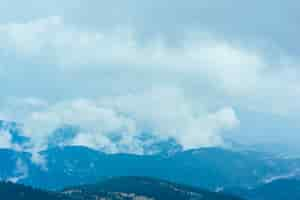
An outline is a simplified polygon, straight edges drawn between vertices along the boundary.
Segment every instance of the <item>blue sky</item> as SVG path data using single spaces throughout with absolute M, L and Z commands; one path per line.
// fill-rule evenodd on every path
M 228 0 L 199 1 L 193 0 L 186 2 L 177 0 L 147 1 L 130 0 L 126 1 L 83 1 L 79 0 L 67 1 L 21 1 L 12 0 L 1 3 L 0 10 L 0 87 L 1 91 L 0 108 L 0 118 L 14 120 L 24 124 L 26 132 L 38 145 L 42 147 L 47 137 L 54 129 L 63 124 L 76 124 L 83 127 L 83 131 L 73 143 L 94 147 L 111 145 L 107 139 L 109 133 L 119 131 L 124 135 L 124 144 L 135 146 L 134 137 L 145 129 L 152 131 L 161 138 L 172 137 L 187 148 L 221 145 L 223 137 L 231 137 L 240 141 L 253 143 L 276 142 L 292 145 L 298 140 L 298 123 L 300 107 L 298 100 L 300 96 L 299 61 L 300 48 L 298 44 L 300 5 L 298 1 L 260 1 L 256 0 L 247 2 Z

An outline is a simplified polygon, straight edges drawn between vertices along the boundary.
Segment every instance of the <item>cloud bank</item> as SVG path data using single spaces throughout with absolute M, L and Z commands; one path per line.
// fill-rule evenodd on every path
M 236 128 L 240 122 L 234 110 L 249 110 L 291 117 L 295 117 L 300 109 L 300 104 L 292 99 L 300 98 L 299 83 L 299 60 L 285 52 L 278 52 L 278 57 L 270 59 L 264 49 L 250 48 L 241 43 L 218 37 L 213 33 L 190 28 L 181 33 L 174 43 L 166 40 L 165 35 L 156 34 L 146 39 L 140 36 L 140 29 L 132 24 L 121 24 L 109 29 L 92 29 L 79 24 L 68 23 L 61 15 L 18 22 L 0 24 L 0 56 L 3 61 L 0 65 L 0 86 L 6 99 L 1 99 L 1 115 L 8 119 L 20 121 L 24 126 L 24 134 L 32 139 L 32 146 L 36 151 L 47 147 L 49 136 L 58 128 L 64 125 L 80 126 L 80 132 L 66 143 L 71 144 L 82 145 L 117 153 L 120 149 L 141 154 L 143 150 L 136 136 L 144 132 L 150 132 L 159 138 L 173 138 L 186 148 L 221 145 L 224 132 Z M 5 134 L 1 134 L 1 146 L 10 146 L 10 138 Z M 111 142 L 111 136 L 119 133 L 119 146 Z
M 232 107 L 222 107 L 215 111 L 211 111 L 203 109 L 195 110 L 179 89 L 170 88 L 147 90 L 145 93 L 129 94 L 125 96 L 111 97 L 103 97 L 96 100 L 82 99 L 78 99 L 62 102 L 46 107 L 42 110 L 29 112 L 23 120 L 25 136 L 31 138 L 32 145 L 35 150 L 41 150 L 46 148 L 53 133 L 59 128 L 65 125 L 73 125 L 79 127 L 79 131 L 70 138 L 66 139 L 62 145 L 80 145 L 113 153 L 122 152 L 144 154 L 143 144 L 139 138 L 143 133 L 151 133 L 158 141 L 162 140 L 173 139 L 186 149 L 208 146 L 216 146 L 223 145 L 223 138 L 224 130 L 230 130 L 239 126 L 239 121 Z M 119 138 L 117 142 L 111 139 L 116 136 Z
M 148 85 L 156 82 L 163 83 L 178 84 L 191 88 L 192 83 L 201 87 L 205 84 L 213 89 L 212 93 L 219 93 L 225 97 L 233 97 L 241 101 L 249 100 L 257 105 L 262 103 L 261 110 L 267 106 L 268 112 L 290 112 L 300 105 L 289 105 L 289 99 L 299 96 L 298 82 L 297 75 L 299 71 L 299 64 L 298 60 L 283 54 L 273 61 L 268 60 L 261 51 L 248 49 L 224 40 L 215 39 L 213 35 L 199 32 L 187 31 L 177 47 L 171 47 L 160 37 L 153 38 L 148 42 L 144 43 L 140 41 L 134 28 L 121 26 L 109 31 L 85 31 L 64 22 L 63 18 L 55 16 L 19 24 L 0 25 L 1 47 L 8 55 L 27 60 L 33 60 L 37 63 L 24 72 L 31 73 L 43 67 L 41 75 L 45 76 L 47 72 L 54 76 L 60 77 L 62 81 L 73 83 L 70 74 L 79 79 L 78 75 L 91 76 L 94 80 L 92 73 L 97 73 L 100 79 L 106 79 L 101 82 L 95 82 L 95 84 L 110 84 L 118 81 L 118 76 L 122 82 L 118 84 L 127 86 L 132 82 L 131 78 L 146 73 L 145 80 L 134 80 L 134 84 Z M 8 66 L 1 70 L 7 73 L 14 73 L 25 70 L 25 66 L 18 66 L 21 70 L 10 70 Z M 268 105 L 271 97 L 274 103 Z M 53 77 L 50 81 L 57 81 Z M 279 90 L 283 95 L 278 95 Z M 263 102 L 266 97 L 268 102 Z M 187 79 L 193 79 L 183 83 Z M 84 81 L 88 81 L 85 76 Z

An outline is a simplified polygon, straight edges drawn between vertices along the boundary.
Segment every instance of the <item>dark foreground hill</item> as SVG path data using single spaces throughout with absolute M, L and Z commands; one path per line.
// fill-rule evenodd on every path
M 70 198 L 64 194 L 51 192 L 43 191 L 38 189 L 34 189 L 30 187 L 18 184 L 16 184 L 5 182 L 0 182 L 0 199 L 3 200 L 72 200 L 72 198 Z
M 219 193 L 212 192 L 205 190 L 182 185 L 173 183 L 166 181 L 151 178 L 141 177 L 118 177 L 116 178 L 112 178 L 97 184 L 75 187 L 64 190 L 64 194 L 70 194 L 74 197 L 79 196 L 79 198 L 83 194 L 90 197 L 94 196 L 100 197 L 107 196 L 111 197 L 115 197 L 115 199 L 139 199 L 172 200 L 237 200 L 241 199 L 232 196 Z
M 165 181 L 155 179 L 138 177 L 123 177 L 121 178 L 113 178 L 94 185 L 89 185 L 79 186 L 67 189 L 61 192 L 51 192 L 34 189 L 33 188 L 17 184 L 7 183 L 0 183 L 0 193 L 1 199 L 10 200 L 99 200 L 97 199 L 106 200 L 179 200 L 241 200 L 235 197 L 218 193 L 210 192 L 206 190 L 199 189 L 181 185 Z

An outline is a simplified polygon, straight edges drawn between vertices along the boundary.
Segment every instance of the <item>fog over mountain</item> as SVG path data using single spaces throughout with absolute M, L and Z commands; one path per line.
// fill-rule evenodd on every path
M 0 163 L 5 163 L 0 168 L 0 179 L 40 187 L 44 184 L 57 185 L 51 178 L 51 173 L 67 177 L 61 186 L 91 182 L 106 176 L 123 175 L 153 175 L 153 166 L 159 167 L 166 173 L 155 176 L 198 186 L 206 186 L 213 190 L 224 190 L 234 186 L 247 197 L 273 187 L 272 182 L 278 179 L 297 179 L 299 174 L 300 106 L 300 56 L 299 35 L 300 3 L 295 0 L 273 0 L 241 2 L 230 0 L 191 0 L 187 2 L 180 0 L 147 1 L 133 0 L 118 1 L 90 0 L 43 0 L 11 1 L 5 0 L 0 6 Z M 112 166 L 121 164 L 125 156 L 129 169 L 136 172 L 133 168 L 142 164 L 144 170 L 139 174 L 121 172 Z M 56 163 L 57 157 L 49 159 L 53 152 L 66 153 L 61 160 L 61 166 Z M 183 179 L 179 172 L 185 172 L 190 176 L 198 176 L 202 179 Z M 97 161 L 97 166 L 90 162 L 87 170 L 86 160 Z M 293 188 L 297 188 L 298 180 L 292 180 Z M 72 166 L 65 160 L 79 161 Z M 236 171 L 240 176 L 228 176 Z M 84 157 L 77 159 L 75 152 Z M 231 185 L 238 180 L 237 185 Z M 216 179 L 210 178 L 219 175 Z
M 258 144 L 271 144 L 296 146 L 295 141 L 299 139 L 297 122 L 299 110 L 299 102 L 294 100 L 299 98 L 299 48 L 294 41 L 299 32 L 297 24 L 299 3 L 292 0 L 282 3 L 278 1 L 253 1 L 246 4 L 231 1 L 205 2 L 192 1 L 188 3 L 180 1 L 148 2 L 141 2 L 133 0 L 122 2 L 91 1 L 87 3 L 79 0 L 58 2 L 54 1 L 39 2 L 33 0 L 25 4 L 8 0 L 1 7 L 0 36 L 0 84 L 2 97 L 0 101 L 0 119 L 21 123 L 24 128 L 24 134 L 34 140 L 36 148 L 42 148 L 50 133 L 64 125 L 79 126 L 81 131 L 74 143 L 93 147 L 109 145 L 107 139 L 111 133 L 117 132 L 125 137 L 124 143 L 135 143 L 133 137 L 144 132 L 152 132 L 159 137 L 174 139 L 186 148 L 222 145 L 224 135 L 242 143 Z M 1 136 L 1 146 L 10 146 L 7 136 Z M 298 148 L 289 148 L 296 152 Z

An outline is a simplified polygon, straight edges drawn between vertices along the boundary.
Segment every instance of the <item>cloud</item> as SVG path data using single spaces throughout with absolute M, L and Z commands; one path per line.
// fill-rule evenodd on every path
M 11 137 L 10 133 L 9 133 L 6 131 L 4 131 L 0 130 L 0 148 L 5 148 L 9 149 L 13 147 L 13 145 L 11 141 Z
M 47 161 L 44 155 L 42 155 L 40 151 L 42 150 L 39 145 L 39 143 L 33 143 L 31 148 L 29 149 L 25 149 L 25 150 L 30 152 L 31 154 L 31 162 L 35 164 L 36 166 L 40 167 L 40 169 L 44 171 L 48 171 L 47 162 Z
M 251 46 L 255 46 L 259 43 L 267 43 L 266 48 L 270 49 L 277 46 L 293 53 L 299 53 L 299 49 L 293 40 L 299 36 L 298 15 L 299 2 L 295 0 L 288 0 L 283 4 L 279 1 L 267 0 L 263 2 L 256 0 L 249 2 L 238 2 L 231 0 L 221 0 L 202 1 L 192 0 L 188 3 L 178 0 L 153 1 L 143 2 L 136 0 L 131 0 L 124 2 L 113 0 L 109 2 L 102 0 L 90 0 L 88 3 L 82 0 L 66 0 L 63 2 L 57 0 L 40 2 L 37 0 L 30 0 L 26 3 L 21 3 L 16 0 L 12 0 L 2 5 L 2 10 L 0 19 L 0 23 L 4 23 L 12 21 L 26 21 L 51 15 L 63 16 L 68 23 L 83 26 L 87 29 L 93 30 L 102 29 L 109 29 L 120 25 L 127 25 L 135 27 L 138 29 L 140 36 L 146 40 L 150 37 L 158 34 L 162 35 L 172 43 L 178 39 L 185 30 L 196 29 L 202 32 L 211 32 L 218 35 L 218 37 L 226 38 L 233 41 L 241 41 L 245 44 Z M 236 9 L 232 12 L 233 4 Z M 20 5 L 17 9 L 15 5 Z
M 19 121 L 24 118 L 24 116 L 28 114 L 29 112 L 41 110 L 47 107 L 48 107 L 48 102 L 45 100 L 40 98 L 34 97 L 30 97 L 26 96 L 28 97 L 17 98 L 19 97 L 5 97 L 0 100 L 0 105 L 1 109 L 0 114 L 0 119 L 8 121 Z
M 54 39 L 53 34 L 51 38 L 50 31 L 51 29 L 52 35 L 55 30 L 61 23 L 59 17 L 50 17 L 45 19 L 41 19 L 23 24 L 11 24 L 1 25 L 0 29 L 1 35 L 1 48 L 12 48 L 18 53 L 22 54 L 29 55 L 37 53 L 42 50 L 43 46 L 47 44 L 47 40 Z
M 3 113 L 13 119 L 24 122 L 26 133 L 32 138 L 37 149 L 45 147 L 49 135 L 58 127 L 65 124 L 73 124 L 80 125 L 82 130 L 70 143 L 99 148 L 109 149 L 114 152 L 119 148 L 110 142 L 109 135 L 113 132 L 122 132 L 124 136 L 121 142 L 126 146 L 135 146 L 133 151 L 140 152 L 141 144 L 135 140 L 136 134 L 148 129 L 162 137 L 172 137 L 187 148 L 199 146 L 218 145 L 222 143 L 222 130 L 236 127 L 239 123 L 234 110 L 256 111 L 273 115 L 283 115 L 294 118 L 300 109 L 300 104 L 292 100 L 300 98 L 299 81 L 299 60 L 285 51 L 270 50 L 247 46 L 243 43 L 219 36 L 212 32 L 187 27 L 183 32 L 169 41 L 165 34 L 155 34 L 150 37 L 141 38 L 140 27 L 134 23 L 121 23 L 108 29 L 102 27 L 95 29 L 79 24 L 72 23 L 64 16 L 53 16 L 14 23 L 0 24 L 0 52 L 5 64 L 0 66 L 3 96 L 16 96 L 15 99 L 23 99 L 19 107 L 16 101 L 9 106 L 2 106 Z M 179 88 L 182 92 L 172 89 L 163 89 L 164 87 Z M 275 51 L 277 56 L 266 56 Z M 32 97 L 24 97 L 23 93 Z
M 2 48 L 10 49 L 16 52 L 17 56 L 31 56 L 35 59 L 42 58 L 40 59 L 51 58 L 47 62 L 51 60 L 62 67 L 71 69 L 79 66 L 101 68 L 110 68 L 116 65 L 126 69 L 138 70 L 140 69 L 150 71 L 154 70 L 180 72 L 194 72 L 201 73 L 218 78 L 226 84 L 231 84 L 232 80 L 228 78 L 228 74 L 236 73 L 238 75 L 246 73 L 250 76 L 253 83 L 257 72 L 264 69 L 265 64 L 261 57 L 254 52 L 244 49 L 239 46 L 235 46 L 225 41 L 219 40 L 208 34 L 199 32 L 187 31 L 182 40 L 178 48 L 170 48 L 164 40 L 158 36 L 145 43 L 141 43 L 134 28 L 121 26 L 109 31 L 85 31 L 64 22 L 63 18 L 55 16 L 46 18 L 34 20 L 21 24 L 9 24 L 0 26 L 0 33 L 3 39 Z
M 145 87 L 150 84 L 169 84 L 195 90 L 210 90 L 211 96 L 222 95 L 224 100 L 231 99 L 225 104 L 233 104 L 249 109 L 282 114 L 290 113 L 292 110 L 299 109 L 300 105 L 296 104 L 291 104 L 290 99 L 300 97 L 300 92 L 298 88 L 299 82 L 296 75 L 299 74 L 299 61 L 283 53 L 273 61 L 266 58 L 260 49 L 248 49 L 239 44 L 215 38 L 212 34 L 191 31 L 187 30 L 177 47 L 171 47 L 160 37 L 152 38 L 150 42 L 143 43 L 139 41 L 135 28 L 121 26 L 109 31 L 86 31 L 67 23 L 60 17 L 55 16 L 19 24 L 0 25 L 0 33 L 3 39 L 2 48 L 16 52 L 16 56 L 30 58 L 41 63 L 46 63 L 45 72 L 41 75 L 48 79 L 50 74 L 50 82 L 55 81 L 54 77 L 60 77 L 63 85 L 69 82 L 70 86 L 64 86 L 63 92 L 69 93 L 80 82 L 93 81 L 93 84 L 88 86 L 98 90 L 101 84 L 103 87 L 113 84 L 125 93 L 131 85 Z M 136 78 L 143 74 L 149 74 L 142 80 Z M 47 72 L 46 68 L 50 68 L 57 73 Z M 81 91 L 87 88 L 76 88 Z M 195 85 L 202 88 L 193 88 Z M 71 73 L 74 78 L 69 78 Z M 110 90 L 107 86 L 104 90 Z M 32 70 L 37 71 L 35 66 Z M 93 76 L 98 73 L 98 77 Z M 53 86 L 49 86 L 53 91 Z M 27 80 L 31 82 L 35 80 Z
M 210 112 L 202 108 L 193 107 L 191 102 L 185 96 L 181 91 L 175 88 L 161 88 L 157 89 L 153 89 L 137 95 L 128 95 L 117 98 L 115 101 L 105 101 L 115 104 L 114 106 L 120 113 L 124 113 L 138 122 L 137 127 L 138 130 L 147 130 L 162 137 L 169 137 L 173 138 L 186 148 L 191 148 L 199 146 L 209 146 L 220 145 L 222 142 L 222 137 L 219 135 L 222 129 L 230 127 L 232 124 L 232 128 L 238 126 L 239 122 L 232 108 L 222 108 L 216 112 Z
M 28 113 L 27 117 L 23 119 L 24 129 L 26 136 L 31 138 L 33 145 L 40 150 L 47 147 L 49 137 L 57 129 L 65 125 L 73 125 L 81 127 L 79 133 L 65 141 L 65 145 L 81 145 L 110 152 L 126 152 L 142 154 L 144 152 L 143 143 L 137 138 L 145 133 L 151 133 L 159 140 L 174 139 L 186 149 L 204 146 L 217 146 L 223 144 L 222 135 L 225 130 L 230 130 L 239 126 L 239 121 L 234 111 L 231 107 L 225 107 L 213 112 L 203 109 L 198 110 L 191 106 L 189 101 L 179 89 L 174 88 L 154 89 L 140 93 L 129 94 L 125 96 L 109 97 L 102 97 L 96 100 L 78 99 L 67 101 L 52 105 L 41 111 Z M 112 142 L 111 138 L 117 135 L 121 139 Z

